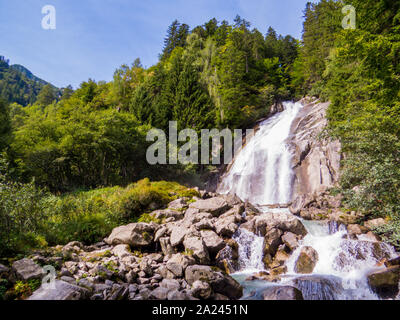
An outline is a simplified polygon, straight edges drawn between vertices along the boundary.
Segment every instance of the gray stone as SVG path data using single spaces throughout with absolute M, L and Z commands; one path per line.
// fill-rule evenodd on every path
M 208 264 L 210 261 L 210 259 L 208 251 L 201 237 L 199 236 L 194 235 L 190 235 L 185 237 L 184 242 L 184 246 L 186 250 L 189 254 L 193 254 L 193 257 L 201 264 Z
M 318 253 L 312 247 L 306 246 L 301 249 L 299 256 L 296 261 L 295 266 L 295 270 L 297 273 L 308 274 L 312 273 L 318 261 Z
M 230 207 L 226 200 L 221 197 L 214 197 L 216 198 L 212 198 L 204 200 L 199 200 L 189 205 L 191 206 L 188 207 L 211 213 L 214 216 L 218 216 L 230 209 Z
M 167 288 L 163 287 L 158 287 L 150 293 L 150 299 L 161 300 L 167 300 L 168 295 L 169 291 Z
M 210 230 L 201 230 L 200 233 L 206 247 L 210 253 L 216 253 L 218 252 L 225 247 L 225 243 L 222 238 L 219 237 L 214 231 Z
M 160 284 L 160 287 L 168 289 L 169 291 L 174 290 L 179 290 L 180 288 L 180 284 L 178 280 L 172 279 L 163 279 Z
M 32 279 L 40 279 L 46 274 L 44 273 L 43 268 L 36 264 L 33 260 L 25 258 L 20 260 L 16 261 L 12 264 L 12 269 L 19 280 L 28 281 Z
M 370 273 L 367 277 L 368 278 L 368 282 L 372 290 L 377 293 L 380 297 L 385 299 L 392 298 L 396 297 L 399 292 L 400 270 L 400 266 L 394 266 L 386 269 L 375 272 Z
M 105 241 L 106 243 L 110 245 L 127 244 L 133 247 L 138 247 L 147 246 L 151 244 L 153 240 L 155 228 L 153 224 L 141 223 L 134 223 L 127 225 L 118 227 L 113 230 L 111 234 Z
M 212 289 L 209 283 L 203 281 L 197 280 L 192 285 L 192 293 L 194 297 L 202 299 L 208 299 L 212 294 Z
M 185 272 L 185 279 L 188 284 L 192 286 L 194 282 L 199 280 L 204 281 L 210 284 L 214 292 L 222 294 L 227 296 L 231 299 L 239 299 L 243 294 L 243 289 L 240 284 L 228 275 L 218 271 L 213 271 L 211 267 L 209 266 L 194 265 L 187 268 Z
M 33 293 L 34 294 L 27 299 L 29 300 L 81 300 L 89 297 L 89 292 L 87 289 L 59 280 L 55 280 L 53 289 L 51 286 L 47 287 L 41 287 Z
M 288 286 L 273 286 L 263 290 L 262 294 L 263 300 L 304 300 L 301 291 L 294 287 Z
M 299 247 L 298 237 L 293 233 L 291 232 L 287 232 L 282 236 L 282 240 L 285 245 L 292 251 L 293 251 Z

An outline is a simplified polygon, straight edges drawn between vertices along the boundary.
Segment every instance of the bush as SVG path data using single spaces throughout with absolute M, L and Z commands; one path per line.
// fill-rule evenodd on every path
M 46 245 L 46 242 L 41 235 L 47 218 L 45 212 L 45 204 L 44 200 L 46 194 L 43 190 L 36 188 L 33 182 L 28 184 L 22 184 L 9 181 L 3 171 L 2 175 L 0 171 L 0 257 L 12 252 L 22 252 L 32 247 L 41 247 Z

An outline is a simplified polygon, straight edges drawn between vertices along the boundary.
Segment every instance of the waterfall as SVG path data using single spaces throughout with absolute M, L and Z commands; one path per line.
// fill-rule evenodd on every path
M 369 289 L 366 276 L 368 272 L 378 269 L 377 263 L 384 258 L 394 258 L 396 254 L 393 248 L 384 244 L 361 239 L 357 240 L 350 240 L 346 228 L 334 223 L 315 221 L 302 221 L 308 233 L 286 263 L 288 271 L 279 284 L 288 285 L 293 285 L 301 290 L 305 299 L 316 300 L 339 299 L 377 299 L 376 295 Z M 230 169 L 223 177 L 217 191 L 222 194 L 234 193 L 243 200 L 270 211 L 268 205 L 286 204 L 292 201 L 292 192 L 293 182 L 295 177 L 291 165 L 292 156 L 289 147 L 290 129 L 292 124 L 302 107 L 300 103 L 285 102 L 283 111 L 262 122 L 258 131 L 236 156 Z M 246 275 L 263 270 L 263 237 L 258 236 L 240 227 L 234 237 L 239 246 L 239 272 L 233 275 L 236 279 L 242 283 L 247 293 L 252 290 L 249 297 L 257 297 L 257 291 L 274 284 L 263 282 L 246 282 Z M 308 275 L 296 274 L 294 266 L 303 246 L 310 246 L 317 251 L 319 258 L 312 274 Z M 284 211 L 288 213 L 288 209 L 273 209 L 277 212 Z
M 244 201 L 248 201 L 253 204 L 261 205 L 276 204 L 285 204 L 291 201 L 292 191 L 292 187 L 294 176 L 291 167 L 291 154 L 288 145 L 286 141 L 289 136 L 291 124 L 302 107 L 300 103 L 285 102 L 283 111 L 262 122 L 259 129 L 254 136 L 235 158 L 232 167 L 224 177 L 221 184 L 219 185 L 218 192 L 222 194 L 233 193 Z
M 264 238 L 242 228 L 236 232 L 233 238 L 239 245 L 239 266 L 240 270 L 248 272 L 257 271 L 264 269 L 262 260 L 263 256 L 263 248 Z

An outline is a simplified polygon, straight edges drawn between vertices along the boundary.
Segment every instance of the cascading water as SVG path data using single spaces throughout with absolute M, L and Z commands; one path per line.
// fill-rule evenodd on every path
M 234 236 L 239 246 L 239 271 L 233 275 L 245 287 L 245 295 L 253 292 L 252 298 L 257 298 L 256 292 L 270 286 L 286 284 L 293 285 L 301 290 L 305 299 L 315 300 L 338 299 L 377 299 L 377 297 L 369 288 L 366 277 L 367 273 L 378 268 L 377 263 L 384 258 L 394 258 L 396 254 L 393 248 L 384 244 L 361 239 L 357 240 L 349 240 L 345 227 L 334 227 L 327 222 L 309 221 L 302 221 L 308 232 L 307 236 L 302 240 L 299 248 L 295 250 L 287 262 L 288 271 L 279 284 L 262 281 L 245 281 L 249 274 L 264 270 L 263 261 L 263 238 L 241 228 Z M 265 205 L 288 204 L 292 199 L 292 189 L 294 174 L 290 164 L 292 157 L 288 143 L 291 125 L 302 107 L 300 103 L 285 102 L 283 111 L 261 123 L 259 130 L 235 158 L 232 166 L 223 179 L 217 191 L 222 194 L 233 193 L 243 200 L 270 211 Z M 312 274 L 306 275 L 296 274 L 294 265 L 303 246 L 310 246 L 317 251 L 319 258 Z M 275 209 L 276 212 L 283 211 L 288 212 L 288 209 Z M 381 246 L 378 250 L 377 245 Z
M 289 136 L 291 124 L 302 107 L 300 103 L 285 102 L 284 105 L 284 111 L 275 115 L 261 123 L 259 130 L 244 148 L 240 152 L 235 159 L 233 165 L 222 181 L 217 191 L 222 194 L 227 193 L 234 193 L 244 201 L 248 201 L 253 204 L 261 205 L 276 204 L 285 204 L 291 201 L 292 185 L 294 176 L 290 166 L 291 156 L 288 145 L 286 141 Z

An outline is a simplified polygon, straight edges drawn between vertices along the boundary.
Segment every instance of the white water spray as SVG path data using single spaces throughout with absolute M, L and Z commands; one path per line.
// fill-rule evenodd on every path
M 244 201 L 248 201 L 254 204 L 262 205 L 275 204 L 284 204 L 291 201 L 293 179 L 294 177 L 291 168 L 291 155 L 288 145 L 286 141 L 289 136 L 291 124 L 302 107 L 300 103 L 285 102 L 283 111 L 266 120 L 260 124 L 259 130 L 244 148 L 240 152 L 235 159 L 232 167 L 223 179 L 217 191 L 222 194 L 233 193 Z

